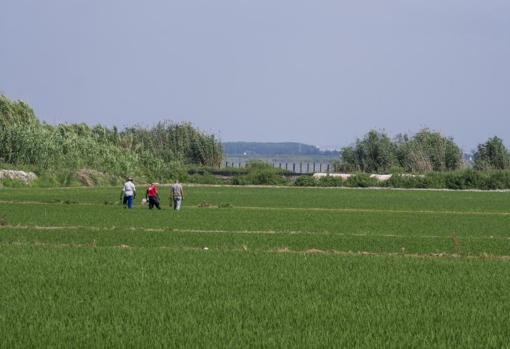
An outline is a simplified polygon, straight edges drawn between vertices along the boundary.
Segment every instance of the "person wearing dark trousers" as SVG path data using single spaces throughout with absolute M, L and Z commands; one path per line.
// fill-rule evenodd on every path
M 136 190 L 135 186 L 131 177 L 129 177 L 124 184 L 124 185 L 121 192 L 121 198 L 124 208 L 128 208 L 131 209 L 133 204 L 133 198 L 136 198 Z
M 160 205 L 160 201 L 157 188 L 155 183 L 153 183 L 147 188 L 146 193 L 146 198 L 149 203 L 149 209 L 156 207 L 157 209 L 161 209 Z

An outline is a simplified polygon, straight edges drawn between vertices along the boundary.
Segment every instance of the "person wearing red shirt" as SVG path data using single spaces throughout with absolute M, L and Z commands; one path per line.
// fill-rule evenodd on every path
M 157 188 L 155 183 L 153 183 L 147 188 L 146 193 L 146 199 L 148 200 L 149 204 L 149 209 L 151 209 L 155 206 L 157 209 L 161 209 L 160 205 L 160 201 Z

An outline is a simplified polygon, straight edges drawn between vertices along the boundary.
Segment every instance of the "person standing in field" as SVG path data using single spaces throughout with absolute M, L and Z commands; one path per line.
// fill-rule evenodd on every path
M 161 209 L 160 205 L 160 201 L 157 188 L 155 183 L 153 183 L 147 188 L 146 193 L 146 200 L 148 200 L 149 204 L 149 209 L 151 209 L 155 206 L 157 209 Z
M 131 177 L 129 177 L 124 184 L 121 194 L 121 199 L 123 203 L 124 208 L 128 208 L 131 209 L 132 207 L 133 202 L 133 198 L 136 197 L 136 188 Z
M 173 202 L 173 206 L 174 210 L 180 210 L 181 204 L 184 197 L 182 185 L 180 184 L 178 180 L 176 180 L 176 182 L 171 186 L 170 190 L 171 198 Z

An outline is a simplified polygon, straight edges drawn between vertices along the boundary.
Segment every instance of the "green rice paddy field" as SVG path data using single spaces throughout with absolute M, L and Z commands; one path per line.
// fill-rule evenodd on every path
M 120 188 L 0 189 L 0 347 L 277 347 L 510 348 L 510 192 L 470 192 L 280 188 L 211 187 L 185 187 L 186 195 L 182 211 L 174 212 L 168 206 L 168 198 L 163 194 L 163 209 L 150 211 L 137 199 L 133 210 L 125 210 L 117 201 Z

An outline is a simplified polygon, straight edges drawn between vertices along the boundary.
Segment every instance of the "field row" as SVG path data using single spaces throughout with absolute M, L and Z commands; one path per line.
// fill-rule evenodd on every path
M 315 254 L 337 256 L 372 256 L 418 258 L 465 258 L 470 259 L 510 261 L 507 247 L 501 247 L 501 241 L 493 240 L 489 243 L 475 239 L 444 239 L 436 241 L 424 241 L 393 237 L 360 238 L 360 236 L 347 236 L 332 238 L 313 239 L 309 240 L 305 238 L 297 239 L 280 236 L 267 238 L 255 237 L 240 237 L 239 234 L 267 234 L 263 232 L 242 232 L 238 233 L 198 232 L 203 236 L 197 236 L 197 231 L 179 231 L 164 238 L 132 237 L 128 232 L 116 231 L 115 235 L 105 234 L 92 234 L 79 230 L 73 234 L 66 230 L 66 238 L 62 237 L 62 229 L 50 229 L 44 228 L 44 233 L 33 234 L 41 227 L 23 227 L 23 231 L 8 229 L 3 230 L 0 242 L 0 247 L 16 246 L 29 248 L 33 247 L 62 248 L 109 249 L 107 248 L 179 251 L 214 251 L 226 253 L 231 252 L 262 253 L 307 254 Z
M 433 211 L 437 212 L 448 211 L 496 212 L 505 212 L 510 213 L 510 192 L 431 191 L 347 189 L 343 188 L 283 188 L 279 187 L 267 188 L 197 186 L 193 187 L 185 186 L 185 205 L 194 206 L 204 203 L 212 206 L 255 207 L 296 208 L 369 209 L 401 210 L 412 211 Z M 104 205 L 119 205 L 120 188 L 108 188 L 18 188 L 14 189 L 4 188 L 0 190 L 0 201 L 7 202 L 15 201 L 53 203 L 92 203 Z M 164 207 L 168 207 L 168 187 L 160 187 L 160 194 Z M 144 189 L 139 187 L 139 195 L 134 205 L 139 206 L 141 199 L 144 195 Z

